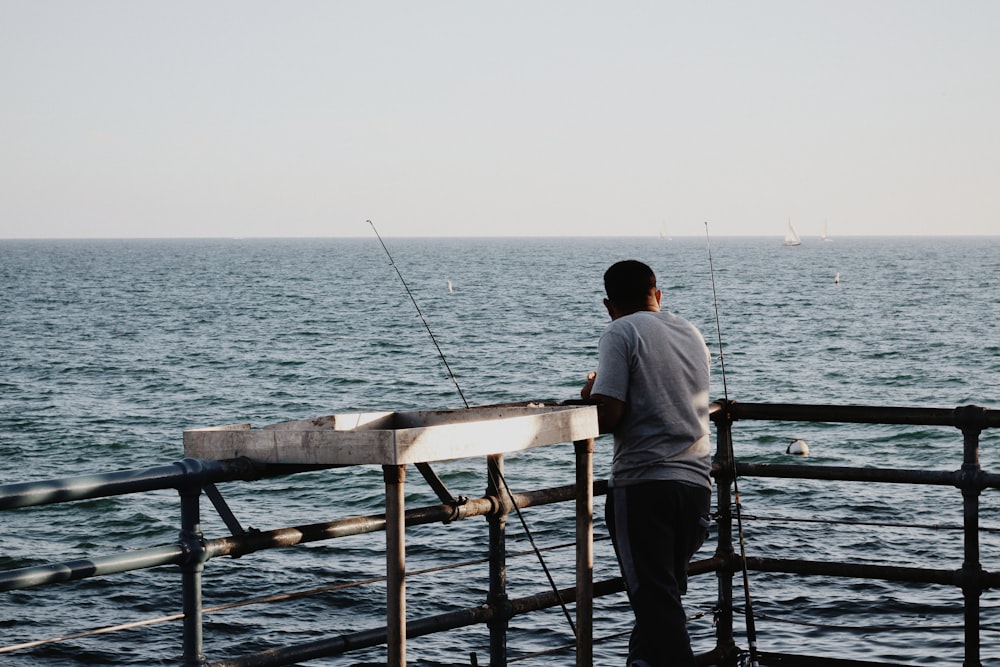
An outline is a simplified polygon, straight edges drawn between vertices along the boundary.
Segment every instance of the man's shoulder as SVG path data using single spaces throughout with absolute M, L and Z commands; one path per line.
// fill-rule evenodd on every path
M 703 340 L 701 332 L 695 325 L 685 318 L 675 313 L 667 311 L 640 311 L 619 318 L 608 324 L 603 333 L 602 337 L 630 340 L 642 337 L 665 335 L 674 337 L 680 334 L 687 337 Z
M 611 324 L 621 323 L 622 326 L 631 329 L 640 331 L 649 327 L 653 327 L 657 324 L 666 324 L 672 328 L 687 329 L 698 331 L 694 324 L 682 316 L 670 311 L 662 310 L 664 311 L 641 311 L 619 319 Z

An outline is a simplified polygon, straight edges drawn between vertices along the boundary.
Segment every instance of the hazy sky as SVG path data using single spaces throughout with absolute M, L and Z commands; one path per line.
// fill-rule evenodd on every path
M 1000 234 L 1000 1 L 587 2 L 359 1 L 203 2 L 0 0 L 0 237 L 367 236 L 370 217 L 383 235 L 606 235 L 703 234 L 706 219 L 714 234 L 782 235 L 789 217 L 803 236 L 817 235 L 826 220 L 832 237 L 863 234 Z

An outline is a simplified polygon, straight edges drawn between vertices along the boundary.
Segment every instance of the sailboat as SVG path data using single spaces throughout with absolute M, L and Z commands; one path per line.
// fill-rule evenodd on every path
M 828 234 L 827 225 L 826 221 L 824 221 L 821 235 L 820 236 L 820 240 L 825 241 L 832 241 Z
M 661 229 L 659 233 L 659 239 L 662 241 L 668 241 L 672 240 L 672 238 L 667 231 L 665 224 Z
M 793 227 L 789 218 L 787 230 L 782 245 L 785 246 L 799 246 L 801 243 L 799 236 Z

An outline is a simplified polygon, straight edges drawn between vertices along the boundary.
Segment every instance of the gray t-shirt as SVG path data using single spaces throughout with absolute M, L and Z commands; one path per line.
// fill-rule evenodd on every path
M 624 486 L 650 480 L 673 480 L 710 487 L 711 450 L 708 419 L 710 354 L 701 333 L 687 320 L 670 312 L 641 311 L 613 320 L 600 338 L 597 377 L 591 392 L 620 400 L 625 403 L 624 415 L 614 431 L 615 448 L 610 481 L 611 486 Z

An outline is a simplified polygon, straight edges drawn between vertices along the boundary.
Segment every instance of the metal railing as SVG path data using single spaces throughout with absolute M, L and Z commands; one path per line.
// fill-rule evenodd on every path
M 1000 488 L 1000 475 L 982 471 L 979 461 L 979 439 L 983 429 L 1000 427 L 1000 412 L 974 406 L 947 409 L 777 404 L 722 402 L 712 416 L 719 435 L 715 471 L 719 496 L 719 541 L 716 554 L 728 564 L 720 570 L 719 604 L 721 609 L 717 649 L 728 654 L 726 646 L 732 646 L 733 592 L 732 573 L 742 571 L 743 563 L 732 544 L 733 526 L 731 487 L 734 474 L 740 477 L 775 477 L 816 480 L 935 485 L 956 487 L 962 492 L 964 561 L 959 568 L 951 570 L 753 557 L 747 556 L 745 566 L 748 570 L 870 579 L 900 582 L 945 584 L 961 588 L 964 601 L 965 655 L 963 664 L 967 667 L 981 666 L 980 597 L 983 591 L 1000 586 L 1000 573 L 985 572 L 980 562 L 979 537 L 979 496 L 985 488 Z M 729 459 L 733 423 L 742 420 L 787 421 L 898 425 L 947 426 L 960 430 L 963 438 L 963 461 L 959 471 L 941 471 L 745 463 Z M 844 661 L 818 656 L 796 656 L 785 654 L 760 654 L 762 665 L 770 660 L 783 665 L 838 665 Z M 875 664 L 855 661 L 850 664 Z
M 802 576 L 846 577 L 955 586 L 963 591 L 966 667 L 981 666 L 980 598 L 984 590 L 1000 587 L 1000 574 L 984 571 L 979 557 L 979 496 L 987 488 L 1000 488 L 1000 476 L 980 469 L 978 440 L 983 429 L 1000 427 L 1000 412 L 969 406 L 952 410 L 880 407 L 770 404 L 723 402 L 712 405 L 718 444 L 713 470 L 718 496 L 718 540 L 714 556 L 691 563 L 691 575 L 717 574 L 716 647 L 698 657 L 698 664 L 737 665 L 744 653 L 734 637 L 734 576 L 744 570 L 785 573 Z M 246 481 L 316 469 L 257 465 L 245 459 L 217 462 L 187 459 L 170 464 L 143 469 L 0 486 L 0 510 L 5 510 L 174 488 L 180 497 L 181 531 L 176 543 L 110 555 L 23 568 L 0 572 L 0 591 L 9 591 L 165 565 L 178 565 L 182 580 L 183 664 L 222 667 L 284 665 L 386 644 L 388 628 L 377 628 L 210 662 L 203 654 L 201 582 L 205 564 L 212 559 L 385 530 L 386 515 L 362 516 L 264 531 L 243 531 L 214 485 L 221 482 Z M 963 498 L 963 563 L 953 570 L 741 556 L 734 547 L 732 484 L 735 476 L 950 486 L 960 490 Z M 410 638 L 485 623 L 490 629 L 490 665 L 507 665 L 506 640 L 508 621 L 514 616 L 577 601 L 578 631 L 576 664 L 592 664 L 591 599 L 624 591 L 620 577 L 596 582 L 578 576 L 578 587 L 541 592 L 521 599 L 507 597 L 505 527 L 510 510 L 575 500 L 578 534 L 586 533 L 592 521 L 591 493 L 576 493 L 584 485 L 598 495 L 606 493 L 606 481 L 593 482 L 581 459 L 588 461 L 588 441 L 577 443 L 578 470 L 576 484 L 524 493 L 504 494 L 491 479 L 484 497 L 405 510 L 405 526 L 459 521 L 481 515 L 490 523 L 490 591 L 484 604 L 407 621 L 406 636 Z M 751 420 L 938 426 L 957 428 L 963 437 L 963 463 L 957 471 L 939 471 L 743 463 L 730 458 L 734 422 Z M 761 665 L 878 665 L 882 663 L 783 653 L 760 653 Z M 211 501 L 233 535 L 207 539 L 201 532 L 201 495 Z M 577 570 L 593 566 L 582 560 L 578 549 Z M 492 457 L 491 466 L 502 470 L 502 457 Z M 45 640 L 21 645 L 24 652 Z

